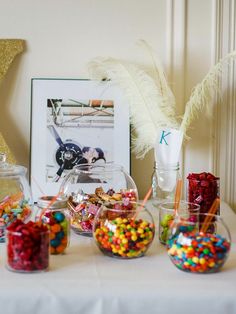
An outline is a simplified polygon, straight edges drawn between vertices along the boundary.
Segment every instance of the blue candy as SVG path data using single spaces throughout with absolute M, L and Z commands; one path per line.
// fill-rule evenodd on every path
M 54 240 L 53 238 L 50 242 L 50 243 L 52 247 L 56 247 L 60 245 L 60 240 L 56 238 Z
M 61 222 L 64 221 L 65 217 L 65 215 L 64 214 L 60 212 L 56 212 L 55 214 L 54 212 L 54 218 L 57 222 Z

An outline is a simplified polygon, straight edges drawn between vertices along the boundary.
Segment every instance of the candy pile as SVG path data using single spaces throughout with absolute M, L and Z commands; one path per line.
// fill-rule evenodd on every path
M 208 233 L 194 233 L 181 233 L 177 236 L 167 242 L 168 254 L 174 264 L 180 269 L 187 272 L 200 273 L 210 273 L 215 272 L 221 268 L 226 260 L 230 249 L 230 243 L 224 238 L 221 235 Z
M 166 243 L 168 236 L 168 231 L 170 227 L 170 226 L 174 219 L 174 215 L 169 214 L 165 214 L 160 222 L 159 233 L 159 238 L 161 243 L 166 244 Z
M 30 272 L 46 270 L 49 265 L 49 232 L 47 227 L 39 223 L 35 223 L 31 221 L 26 224 L 19 220 L 17 220 L 7 227 L 7 265 L 10 270 L 25 272 Z
M 136 201 L 137 197 L 137 193 L 133 190 L 123 190 L 117 193 L 112 189 L 110 189 L 105 193 L 101 186 L 95 189 L 95 194 L 85 194 L 81 193 L 82 197 L 78 200 L 76 195 L 69 197 L 68 202 L 68 208 L 70 212 L 71 216 L 71 224 L 72 228 L 76 233 L 89 235 L 92 236 L 92 230 L 93 226 L 94 218 L 101 205 L 111 203 L 118 201 L 122 201 L 125 205 L 126 209 L 131 209 L 132 207 L 130 204 L 131 201 Z
M 65 214 L 60 211 L 56 211 L 48 210 L 43 213 L 42 218 L 42 222 L 47 225 L 48 225 L 50 232 L 50 253 L 53 254 L 60 254 L 64 252 L 67 247 L 69 243 L 69 221 L 65 215 Z
M 5 228 L 4 228 L 17 219 L 24 221 L 30 216 L 31 212 L 31 208 L 29 204 L 29 201 L 23 198 L 23 193 L 19 192 L 19 193 L 9 196 L 6 196 L 0 203 L 0 242 L 3 242 L 5 239 L 5 231 L 4 233 Z
M 154 237 L 155 232 L 155 228 L 153 224 L 141 219 L 137 220 L 124 218 L 116 218 L 116 219 L 98 223 L 95 229 L 94 236 L 98 246 L 102 252 L 106 255 L 123 258 L 133 258 L 138 257 L 143 255 L 148 248 L 152 241 Z
M 192 203 L 199 204 L 200 206 L 200 213 L 207 213 L 216 198 L 219 197 L 219 178 L 209 173 L 204 172 L 199 174 L 193 173 L 189 174 L 187 178 L 188 180 L 188 201 Z M 200 221 L 201 221 L 205 218 L 200 216 Z M 219 208 L 218 210 L 218 215 L 219 213 Z

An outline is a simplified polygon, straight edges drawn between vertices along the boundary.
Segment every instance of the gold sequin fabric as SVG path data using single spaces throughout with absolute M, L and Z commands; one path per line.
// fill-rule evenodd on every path
M 24 40 L 18 39 L 0 39 L 0 84 L 3 79 L 8 70 L 8 69 L 15 57 L 17 55 L 23 51 L 24 49 Z M 7 156 L 7 161 L 10 163 L 15 163 L 15 159 L 8 146 L 1 133 L 0 134 L 0 152 L 4 152 Z
M 10 65 L 14 59 L 17 54 L 21 53 L 24 49 L 24 40 L 18 39 L 0 39 L 0 83 L 1 81 L 5 75 Z

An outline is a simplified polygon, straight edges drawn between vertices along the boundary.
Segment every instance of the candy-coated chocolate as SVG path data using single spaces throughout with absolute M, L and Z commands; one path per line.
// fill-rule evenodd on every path
M 141 220 L 135 220 L 131 218 L 121 218 L 119 217 L 113 220 L 106 220 L 105 223 L 99 223 L 95 226 L 95 230 L 94 235 L 98 245 L 101 250 L 106 254 L 112 256 L 124 258 L 132 258 L 142 256 L 147 249 L 151 243 L 154 237 L 155 229 L 154 225 L 148 222 Z M 130 231 L 131 225 L 135 225 L 134 229 Z
M 202 273 L 208 273 L 215 272 L 221 268 L 226 260 L 230 249 L 230 243 L 224 238 L 221 235 L 208 233 L 189 233 L 182 233 L 180 238 L 179 234 L 168 240 L 167 244 L 168 250 L 168 254 L 173 262 L 178 268 L 187 272 Z

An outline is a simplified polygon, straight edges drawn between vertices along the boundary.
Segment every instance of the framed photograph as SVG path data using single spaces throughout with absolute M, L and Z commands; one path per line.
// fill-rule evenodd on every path
M 129 174 L 130 172 L 130 136 L 129 113 L 128 104 L 124 102 L 121 90 L 110 82 L 103 82 L 89 80 L 69 79 L 45 79 L 33 78 L 31 88 L 31 154 L 30 179 L 34 202 L 43 194 L 48 195 L 53 195 L 57 194 L 63 179 L 72 168 L 76 165 L 87 163 L 99 163 L 112 162 L 122 165 Z

